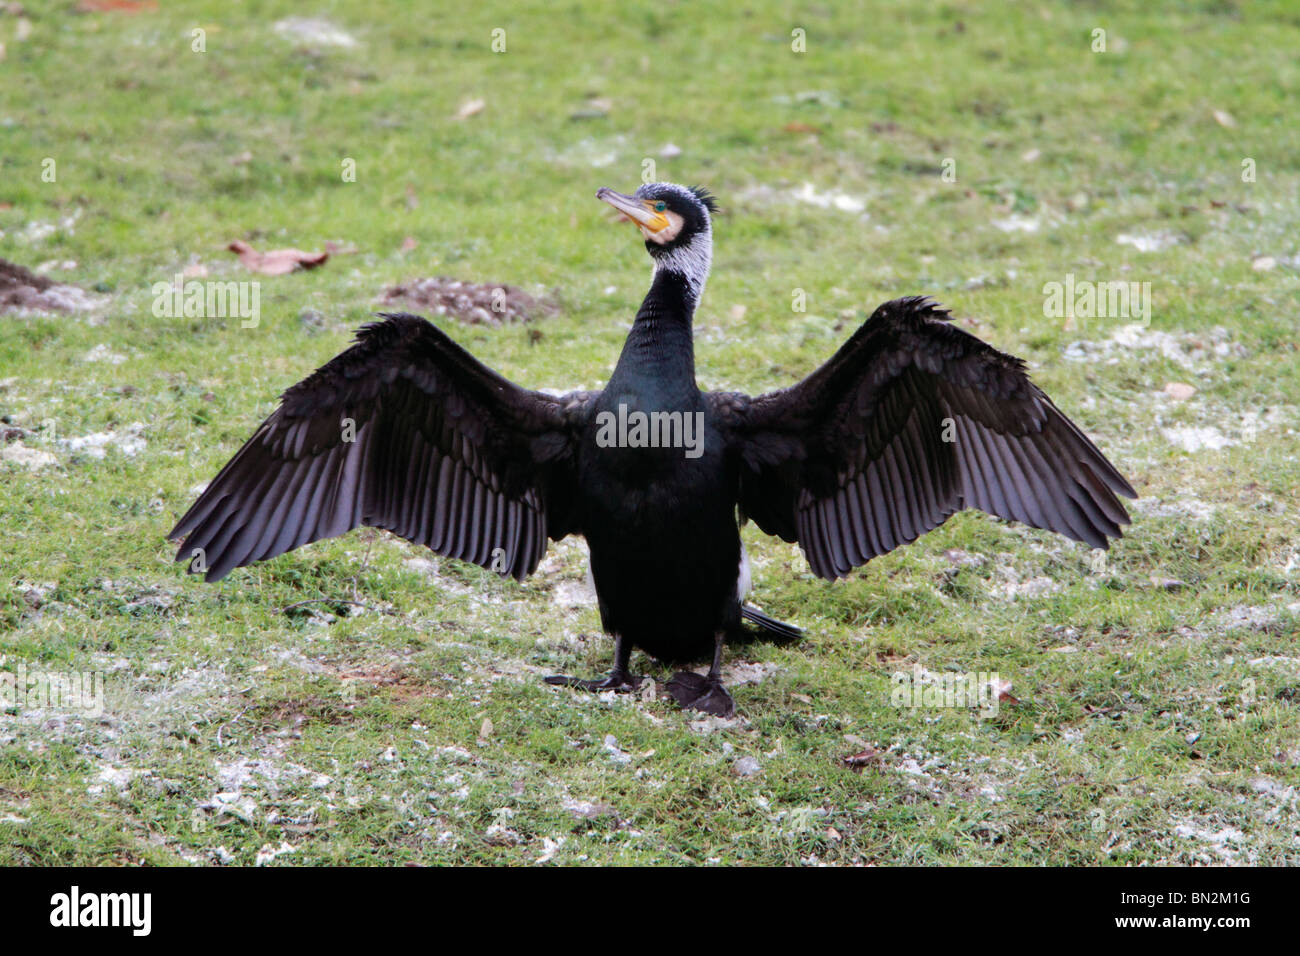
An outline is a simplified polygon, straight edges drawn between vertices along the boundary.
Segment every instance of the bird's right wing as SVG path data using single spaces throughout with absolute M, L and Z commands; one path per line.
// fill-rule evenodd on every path
M 572 451 L 593 396 L 584 392 L 558 398 L 520 388 L 486 367 L 425 319 L 408 314 L 383 314 L 384 321 L 364 325 L 354 345 L 285 393 L 281 404 L 213 480 L 168 536 L 187 538 L 176 557 L 213 581 L 237 568 L 364 525 L 386 529 L 445 556 L 460 558 L 521 579 L 535 569 L 550 538 L 570 534 L 574 489 Z
M 933 529 L 958 510 L 971 507 L 1103 548 L 1130 519 L 1116 495 L 1136 496 L 1131 486 L 1087 437 L 1028 378 L 1023 363 L 945 321 L 947 314 L 928 299 L 914 296 L 882 304 L 833 357 L 796 386 L 753 398 L 733 393 L 709 393 L 709 401 L 740 464 L 740 506 L 764 531 L 801 544 L 815 573 L 830 580 Z

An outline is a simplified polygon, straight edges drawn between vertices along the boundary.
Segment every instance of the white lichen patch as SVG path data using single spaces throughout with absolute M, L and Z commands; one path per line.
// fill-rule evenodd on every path
M 83 361 L 90 363 L 102 362 L 114 365 L 119 365 L 127 360 L 127 356 L 121 353 L 114 352 L 107 343 L 100 343 L 93 348 L 84 356 Z
M 1191 371 L 1208 371 L 1212 363 L 1232 357 L 1244 357 L 1247 353 L 1245 347 L 1232 340 L 1230 331 L 1220 326 L 1197 332 L 1171 332 L 1154 329 L 1141 323 L 1129 323 L 1118 328 L 1106 339 L 1099 341 L 1078 340 L 1070 343 L 1062 349 L 1063 358 L 1073 361 L 1102 362 L 1109 365 L 1117 364 L 1125 357 L 1145 359 L 1151 351 Z
M 1181 238 L 1171 232 L 1160 232 L 1156 233 L 1129 233 L 1117 235 L 1116 242 L 1121 245 L 1128 245 L 1140 252 L 1148 253 L 1164 251 L 1180 243 Z
M 1213 517 L 1218 512 L 1218 506 L 1189 494 L 1171 498 L 1149 497 L 1140 498 L 1129 506 L 1134 513 L 1151 517 L 1171 517 L 1205 521 Z
M 770 662 L 751 662 L 737 661 L 723 667 L 723 680 L 725 685 L 731 686 L 760 683 L 779 670 L 778 664 Z
M 29 447 L 20 440 L 0 446 L 0 460 L 33 471 L 38 471 L 44 468 L 57 464 L 57 458 L 49 452 L 42 449 Z
M 58 440 L 58 446 L 68 452 L 100 460 L 104 459 L 110 447 L 127 457 L 133 457 L 143 451 L 147 443 L 143 436 L 145 425 L 140 422 L 134 422 L 119 430 L 111 430 Z
M 327 19 L 319 17 L 290 17 L 275 22 L 273 29 L 279 35 L 294 42 L 344 48 L 352 48 L 358 46 L 358 41 L 350 34 Z
M 1225 434 L 1216 426 L 1171 426 L 1162 428 L 1161 432 L 1169 443 L 1189 453 L 1193 453 L 1205 450 L 1220 450 L 1238 444 L 1235 440 Z
M 833 190 L 819 191 L 810 182 L 805 182 L 790 192 L 790 196 L 797 201 L 824 209 L 833 209 L 850 213 L 862 213 L 866 207 L 866 201 L 861 197 Z
M 1039 232 L 1043 223 L 1037 218 L 1014 214 L 1004 218 L 991 220 L 991 225 L 1000 231 L 1010 233 L 1020 232 L 1021 233 L 1034 234 Z
M 1246 836 L 1241 830 L 1228 825 L 1217 829 L 1210 825 L 1190 821 L 1174 825 L 1173 835 L 1181 839 L 1195 842 L 1203 846 L 1205 850 L 1197 855 L 1201 861 L 1206 863 L 1217 862 L 1232 864 L 1252 861 L 1254 854 L 1249 851 Z M 1243 850 L 1247 850 L 1247 857 L 1244 861 L 1240 859 Z

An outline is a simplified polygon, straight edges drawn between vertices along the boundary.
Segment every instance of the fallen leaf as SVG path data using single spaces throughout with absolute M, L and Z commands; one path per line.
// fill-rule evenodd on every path
M 1225 111 L 1217 109 L 1213 111 L 1213 117 L 1218 124 L 1226 128 L 1233 128 L 1237 125 L 1234 117 L 1229 113 Z
M 991 687 L 996 693 L 996 699 L 1000 702 L 1004 702 L 1013 705 L 1017 705 L 1022 702 L 1010 693 L 1012 683 L 1006 680 L 994 679 L 991 683 Z
M 819 127 L 810 124 L 799 122 L 792 122 L 787 124 L 783 128 L 783 132 L 792 133 L 819 134 L 821 131 Z
M 322 265 L 329 257 L 329 252 L 310 253 L 295 249 L 281 249 L 263 253 L 256 250 L 241 240 L 234 240 L 226 248 L 237 254 L 242 264 L 251 271 L 269 275 L 282 275 L 301 269 L 309 269 Z
M 157 0 L 80 0 L 76 8 L 78 12 L 86 13 L 103 12 L 116 12 L 132 14 L 150 10 L 156 10 L 158 6 Z
M 486 105 L 486 101 L 481 98 L 468 100 L 461 105 L 456 114 L 456 119 L 460 120 L 464 120 L 482 112 Z
M 1189 399 L 1196 393 L 1197 389 L 1189 384 L 1178 382 L 1169 382 L 1164 387 L 1164 391 L 1172 398 L 1179 401 L 1184 401 Z
M 1180 579 L 1151 575 L 1150 580 L 1156 587 L 1166 591 L 1176 591 L 1181 590 L 1186 587 L 1186 583 Z
M 412 251 L 418 247 L 418 242 L 412 236 L 406 236 L 403 240 L 400 247 L 400 251 L 405 252 Z
M 879 761 L 884 753 L 872 747 L 868 746 L 867 748 L 857 753 L 842 758 L 842 762 L 848 767 L 856 769 L 860 769 L 875 761 Z

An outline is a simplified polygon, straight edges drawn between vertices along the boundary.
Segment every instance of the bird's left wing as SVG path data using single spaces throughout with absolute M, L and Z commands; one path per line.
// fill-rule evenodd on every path
M 282 402 L 206 488 L 168 537 L 187 537 L 176 559 L 216 581 L 231 570 L 364 525 L 386 529 L 440 553 L 522 578 L 536 567 L 550 538 L 570 534 L 573 496 L 572 458 L 575 436 L 592 397 L 584 393 L 558 398 L 523 389 L 487 368 L 428 321 L 408 314 L 383 314 L 384 321 L 365 325 L 354 345 L 283 394 Z
M 945 321 L 948 314 L 927 298 L 912 297 L 883 304 L 827 363 L 794 387 L 752 398 L 733 393 L 709 393 L 709 402 L 740 467 L 740 510 L 766 532 L 801 544 L 815 573 L 832 580 L 941 524 L 950 515 L 969 506 L 1104 548 L 1130 519 L 1116 495 L 1137 496 L 1129 484 L 1095 446 L 1027 377 L 1023 363 Z

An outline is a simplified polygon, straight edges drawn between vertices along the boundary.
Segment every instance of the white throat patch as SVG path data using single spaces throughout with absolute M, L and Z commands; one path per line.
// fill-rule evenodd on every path
M 697 303 L 701 298 L 709 274 L 711 262 L 711 230 L 707 227 L 692 237 L 687 244 L 657 254 L 654 258 L 654 272 L 667 271 L 682 275 L 686 280 Z

